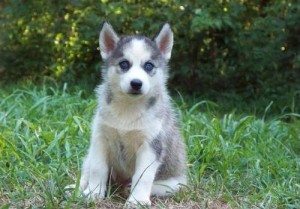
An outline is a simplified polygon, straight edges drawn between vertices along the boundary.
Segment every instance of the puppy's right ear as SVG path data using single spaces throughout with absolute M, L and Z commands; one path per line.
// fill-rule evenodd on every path
M 99 45 L 102 58 L 105 60 L 110 56 L 112 52 L 115 48 L 118 41 L 119 41 L 119 37 L 118 36 L 111 25 L 107 22 L 105 21 L 100 32 L 99 39 Z

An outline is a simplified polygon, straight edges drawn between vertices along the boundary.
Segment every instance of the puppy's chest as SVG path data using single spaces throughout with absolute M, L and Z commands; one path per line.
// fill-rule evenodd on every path
M 122 132 L 115 130 L 111 129 L 110 132 L 106 134 L 107 138 L 106 137 L 107 142 L 109 157 L 109 161 L 111 166 L 115 171 L 119 175 L 126 177 L 132 176 L 135 168 L 136 156 L 137 152 L 139 148 L 142 144 L 145 137 L 140 131 L 134 131 Z

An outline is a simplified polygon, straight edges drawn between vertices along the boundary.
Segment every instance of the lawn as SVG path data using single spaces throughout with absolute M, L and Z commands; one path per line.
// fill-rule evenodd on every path
M 210 102 L 205 100 L 190 102 L 185 101 L 191 101 L 183 96 L 174 102 L 179 114 L 182 127 L 182 132 L 188 149 L 189 184 L 173 197 L 161 199 L 153 198 L 153 204 L 155 208 L 300 208 L 300 115 L 294 112 L 278 114 L 268 114 L 269 106 L 264 107 L 264 113 L 260 116 L 233 110 L 244 109 L 237 104 L 224 114 L 221 108 L 223 104 Z M 80 176 L 80 168 L 89 143 L 90 125 L 93 112 L 96 105 L 95 97 L 82 90 L 69 90 L 67 86 L 59 87 L 35 87 L 31 85 L 25 87 L 10 86 L 0 90 L 0 209 L 10 208 L 122 208 L 126 198 L 125 193 L 112 185 L 109 191 L 109 197 L 101 203 L 88 202 L 84 198 L 76 196 L 76 191 L 65 192 L 64 187 L 69 184 L 74 183 Z

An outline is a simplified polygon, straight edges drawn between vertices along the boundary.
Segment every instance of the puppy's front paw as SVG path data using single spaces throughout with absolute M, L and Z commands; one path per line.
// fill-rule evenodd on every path
M 104 199 L 105 195 L 105 191 L 99 190 L 90 190 L 90 188 L 87 188 L 87 189 L 83 191 L 83 195 L 89 199 L 93 201 L 98 201 Z
M 126 202 L 125 206 L 127 207 L 125 208 L 137 208 L 139 206 L 151 206 L 151 203 L 150 198 L 135 198 L 131 195 Z

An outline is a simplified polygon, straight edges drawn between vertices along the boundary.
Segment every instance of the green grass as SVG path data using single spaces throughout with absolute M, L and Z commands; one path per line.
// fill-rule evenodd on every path
M 176 102 L 182 125 L 182 133 L 186 140 L 189 162 L 189 172 L 190 184 L 178 194 L 168 200 L 156 200 L 158 209 L 170 206 L 187 208 L 191 205 L 212 208 L 221 208 L 225 205 L 234 208 L 300 208 L 300 115 L 294 112 L 275 115 L 268 115 L 268 107 L 264 107 L 264 114 L 260 117 L 251 114 L 246 115 L 233 111 L 223 114 L 217 104 L 207 101 L 198 101 L 194 104 L 186 103 L 187 99 L 181 99 Z M 66 86 L 61 89 L 57 87 L 43 87 L 39 88 L 31 86 L 18 88 L 13 86 L 0 90 L 0 208 L 92 208 L 99 206 L 110 208 L 122 207 L 125 197 L 119 197 L 118 192 L 112 191 L 110 198 L 99 205 L 89 202 L 72 192 L 70 196 L 66 195 L 64 187 L 79 178 L 82 159 L 86 153 L 89 141 L 91 119 L 96 105 L 95 98 L 82 91 L 69 91 Z M 231 108 L 237 109 L 238 105 Z

